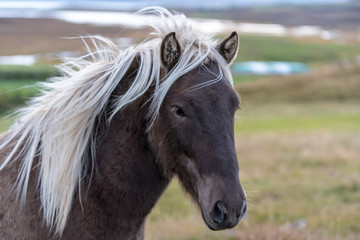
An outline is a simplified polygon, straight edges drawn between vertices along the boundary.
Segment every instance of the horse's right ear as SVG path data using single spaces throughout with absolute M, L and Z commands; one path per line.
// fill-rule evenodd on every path
M 175 32 L 171 32 L 165 36 L 162 42 L 160 51 L 161 60 L 164 66 L 170 69 L 171 68 L 176 64 L 181 54 L 181 48 L 179 42 L 177 41 Z

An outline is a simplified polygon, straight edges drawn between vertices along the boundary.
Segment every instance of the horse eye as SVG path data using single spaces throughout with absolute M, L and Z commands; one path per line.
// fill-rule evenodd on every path
M 176 106 L 172 106 L 172 110 L 174 111 L 176 115 L 182 117 L 186 117 L 185 113 L 180 107 Z

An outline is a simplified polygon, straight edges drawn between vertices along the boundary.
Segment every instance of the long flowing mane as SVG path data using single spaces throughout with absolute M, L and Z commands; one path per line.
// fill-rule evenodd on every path
M 147 23 L 154 31 L 149 39 L 136 46 L 121 50 L 110 40 L 99 36 L 84 37 L 84 42 L 92 42 L 92 48 L 87 44 L 88 54 L 75 59 L 70 59 L 58 67 L 63 76 L 51 78 L 47 83 L 41 83 L 42 93 L 30 102 L 28 106 L 21 109 L 17 114 L 17 121 L 8 132 L 0 146 L 0 150 L 11 147 L 10 153 L 0 167 L 2 171 L 11 161 L 21 160 L 15 187 L 23 203 L 25 203 L 31 170 L 35 167 L 39 169 L 38 184 L 45 223 L 50 227 L 54 228 L 56 233 L 63 233 L 72 204 L 72 200 L 76 191 L 80 191 L 81 182 L 89 166 L 95 166 L 90 159 L 94 160 L 96 145 L 96 122 L 109 105 L 111 110 L 107 121 L 107 125 L 115 114 L 140 97 L 152 86 L 154 90 L 151 97 L 148 115 L 151 122 L 155 121 L 162 103 L 168 91 L 175 81 L 181 76 L 210 59 L 218 64 L 220 75 L 204 83 L 201 87 L 219 80 L 224 75 L 232 86 L 232 79 L 228 66 L 216 49 L 217 42 L 211 36 L 196 32 L 183 14 L 173 14 L 162 8 L 155 7 L 142 9 L 138 14 L 152 14 L 157 16 Z M 160 44 L 164 36 L 174 30 L 182 49 L 182 53 L 178 62 L 168 74 L 161 78 Z M 136 57 L 140 61 L 137 73 L 129 89 L 122 95 L 111 98 L 112 94 Z

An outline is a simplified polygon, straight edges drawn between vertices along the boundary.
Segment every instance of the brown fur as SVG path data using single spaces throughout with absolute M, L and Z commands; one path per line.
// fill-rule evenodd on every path
M 145 219 L 167 186 L 173 176 L 177 175 L 185 189 L 199 205 L 206 223 L 213 230 L 234 227 L 246 210 L 245 203 L 245 195 L 239 181 L 238 168 L 234 145 L 233 120 L 235 111 L 239 104 L 239 99 L 235 91 L 225 79 L 203 88 L 189 92 L 190 87 L 214 78 L 213 72 L 217 73 L 217 64 L 210 62 L 206 66 L 211 72 L 200 66 L 177 80 L 170 90 L 164 101 L 157 119 L 151 129 L 147 132 L 149 121 L 146 116 L 148 106 L 147 102 L 150 92 L 128 106 L 114 117 L 109 126 L 104 128 L 98 135 L 98 145 L 96 157 L 97 172 L 91 177 L 91 171 L 82 182 L 81 203 L 78 193 L 74 198 L 72 209 L 65 229 L 61 237 L 56 235 L 43 222 L 37 182 L 38 169 L 34 168 L 31 176 L 26 203 L 22 211 L 16 197 L 16 193 L 12 190 L 18 173 L 19 161 L 10 164 L 0 174 L 0 239 L 143 239 Z M 128 78 L 123 80 L 113 94 L 115 95 L 127 90 L 137 68 L 136 59 L 127 74 Z M 225 215 L 223 223 L 215 224 L 210 219 L 215 217 L 216 204 L 220 200 L 224 206 L 220 205 Z M 0 159 L 5 159 L 9 151 L 0 152 Z M 103 126 L 106 116 L 101 116 L 98 125 Z

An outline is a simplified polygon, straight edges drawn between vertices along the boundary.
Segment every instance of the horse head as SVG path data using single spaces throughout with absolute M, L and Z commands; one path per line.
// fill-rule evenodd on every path
M 239 169 L 234 142 L 234 118 L 235 112 L 239 107 L 240 101 L 237 94 L 226 77 L 222 75 L 217 62 L 212 59 L 207 59 L 203 63 L 179 78 L 171 87 L 164 100 L 159 111 L 159 116 L 154 122 L 149 132 L 150 141 L 154 150 L 157 154 L 159 164 L 167 175 L 171 176 L 176 175 L 184 188 L 198 205 L 202 213 L 203 218 L 208 227 L 213 230 L 219 230 L 234 227 L 245 214 L 247 207 L 245 193 L 239 180 Z M 161 47 L 161 58 L 164 72 L 171 72 L 181 57 L 182 49 L 174 33 L 170 33 L 164 37 Z M 216 48 L 223 61 L 228 64 L 232 61 L 236 54 L 238 46 L 238 35 L 234 32 L 220 44 Z

